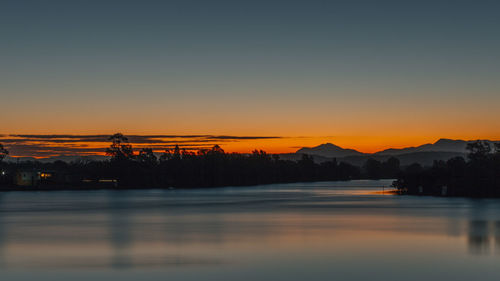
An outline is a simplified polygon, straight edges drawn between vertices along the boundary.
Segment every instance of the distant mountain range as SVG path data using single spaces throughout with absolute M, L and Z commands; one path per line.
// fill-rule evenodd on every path
M 434 143 L 425 144 L 420 146 L 397 149 L 393 148 L 377 152 L 372 154 L 359 152 L 353 149 L 343 148 L 330 143 L 322 144 L 315 147 L 304 147 L 296 151 L 295 153 L 281 154 L 282 159 L 297 160 L 301 158 L 303 154 L 311 155 L 316 162 L 322 162 L 337 158 L 337 160 L 349 163 L 355 165 L 363 165 L 368 158 L 372 158 L 380 161 L 384 161 L 391 157 L 395 157 L 399 159 L 402 165 L 408 165 L 414 163 L 418 163 L 422 165 L 431 165 L 436 160 L 447 160 L 454 157 L 460 156 L 465 157 L 467 152 L 466 149 L 467 144 L 471 141 L 446 139 L 440 139 Z M 493 148 L 494 141 L 484 140 L 489 143 Z
M 399 149 L 388 149 L 375 153 L 381 155 L 397 155 L 405 153 L 426 152 L 453 152 L 466 153 L 466 147 L 468 143 L 473 141 L 458 140 L 444 139 L 439 139 L 438 141 L 432 144 L 426 144 L 416 147 L 411 147 Z M 485 140 L 483 141 L 489 142 L 492 147 L 493 145 L 493 141 Z

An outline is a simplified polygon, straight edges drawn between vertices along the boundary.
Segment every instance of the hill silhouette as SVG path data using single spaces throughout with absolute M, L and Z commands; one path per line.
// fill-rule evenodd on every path
M 468 143 L 473 142 L 471 141 L 459 140 L 455 140 L 442 138 L 434 143 L 425 144 L 420 146 L 414 147 L 410 147 L 398 149 L 393 148 L 384 150 L 374 154 L 381 155 L 395 155 L 408 153 L 425 152 L 448 152 L 467 153 L 466 148 Z
M 408 165 L 413 163 L 417 163 L 421 165 L 428 166 L 432 165 L 435 160 L 440 161 L 446 161 L 455 157 L 465 157 L 467 152 L 466 146 L 470 143 L 476 142 L 469 140 L 457 140 L 442 138 L 434 143 L 430 143 L 414 147 L 400 148 L 401 149 L 392 148 L 377 152 L 372 154 L 368 153 L 363 153 L 353 149 L 348 149 L 329 143 L 324 144 L 314 147 L 306 147 L 299 149 L 296 153 L 282 154 L 281 156 L 283 159 L 296 160 L 300 159 L 301 155 L 306 154 L 311 156 L 316 162 L 321 163 L 329 160 L 335 158 L 340 161 L 354 165 L 361 165 L 367 160 L 371 158 L 380 161 L 385 161 L 391 157 L 395 157 L 400 161 L 402 165 Z M 487 140 L 482 140 L 492 146 L 495 141 Z
M 331 143 L 326 143 L 315 147 L 304 147 L 296 151 L 297 154 L 301 154 L 316 155 L 324 157 L 335 158 L 350 156 L 358 156 L 365 155 L 364 153 L 357 151 L 353 149 L 346 149 L 338 146 Z

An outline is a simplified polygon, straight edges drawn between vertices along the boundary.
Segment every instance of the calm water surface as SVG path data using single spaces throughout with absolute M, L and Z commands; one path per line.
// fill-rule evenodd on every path
M 353 181 L 286 184 L 246 187 L 188 190 L 84 191 L 45 192 L 12 192 L 0 194 L 0 280 L 274 280 L 500 280 L 500 200 L 474 200 L 470 199 L 399 196 L 379 192 L 391 181 Z

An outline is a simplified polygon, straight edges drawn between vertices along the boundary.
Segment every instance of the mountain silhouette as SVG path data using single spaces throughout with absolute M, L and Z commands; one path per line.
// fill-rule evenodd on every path
M 442 138 L 434 143 L 425 144 L 420 146 L 414 147 L 410 147 L 399 149 L 393 149 L 395 148 L 388 149 L 375 153 L 375 155 L 396 155 L 412 153 L 423 152 L 448 152 L 463 153 L 467 153 L 466 148 L 467 144 L 474 141 L 456 140 Z M 493 147 L 493 141 L 485 140 L 487 142 Z
M 440 152 L 455 153 L 463 154 L 467 153 L 466 148 L 467 144 L 474 141 L 457 140 L 441 138 L 434 143 L 430 143 L 414 147 L 400 148 L 392 148 L 377 152 L 372 154 L 359 152 L 353 149 L 346 149 L 330 143 L 326 143 L 315 147 L 304 147 L 295 152 L 298 154 L 305 154 L 319 156 L 329 158 L 337 158 L 355 156 L 379 156 L 386 155 L 391 156 L 407 154 L 412 154 L 424 152 Z M 493 141 L 485 140 L 487 142 L 493 147 Z
M 346 149 L 335 145 L 331 143 L 327 143 L 314 147 L 304 147 L 300 149 L 295 153 L 300 154 L 316 155 L 324 157 L 332 158 L 336 158 L 350 156 L 360 156 L 365 155 L 364 153 L 357 151 L 353 149 Z
M 307 154 L 312 156 L 315 162 L 319 163 L 328 161 L 332 158 L 337 158 L 338 161 L 348 163 L 354 165 L 361 166 L 370 158 L 380 161 L 385 161 L 391 157 L 399 158 L 401 165 L 408 165 L 414 163 L 418 163 L 425 166 L 431 166 L 435 160 L 441 160 L 446 161 L 455 157 L 466 157 L 467 152 L 466 147 L 468 143 L 472 141 L 447 139 L 442 138 L 434 143 L 425 144 L 415 147 L 410 147 L 398 149 L 392 148 L 377 152 L 372 154 L 368 153 L 362 153 L 353 149 L 345 149 L 330 143 L 323 144 L 312 148 L 306 147 L 300 149 L 295 153 L 281 154 L 282 159 L 293 160 L 299 160 L 302 154 Z M 494 141 L 486 140 L 492 148 Z

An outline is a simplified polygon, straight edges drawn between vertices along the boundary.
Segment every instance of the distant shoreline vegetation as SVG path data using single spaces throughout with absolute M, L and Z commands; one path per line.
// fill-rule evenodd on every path
M 467 160 L 462 157 L 457 157 L 444 161 L 435 161 L 432 167 L 425 168 L 417 164 L 410 165 L 401 171 L 397 179 L 393 184 L 400 194 L 419 195 L 448 196 L 473 197 L 500 197 L 500 143 L 496 143 L 492 146 L 488 143 L 484 141 L 478 141 L 467 144 L 468 155 Z
M 480 197 L 500 197 L 500 142 L 493 145 L 484 141 L 471 142 L 467 145 L 468 159 L 457 157 L 444 161 L 435 161 L 431 167 L 424 167 L 419 164 L 401 166 L 397 157 L 391 157 L 384 161 L 379 161 L 369 157 L 361 167 L 333 159 L 316 164 L 312 155 L 303 154 L 299 160 L 284 160 L 278 155 L 256 150 L 249 154 L 227 153 L 217 145 L 211 148 L 194 151 L 188 151 L 177 146 L 160 154 L 155 154 L 151 148 L 145 148 L 135 151 L 124 135 L 118 133 L 109 137 L 110 145 L 105 151 L 109 159 L 100 161 L 82 160 L 68 162 L 58 161 L 43 163 L 35 161 L 9 162 L 1 161 L 8 155 L 8 151 L 0 144 L 0 190 L 43 190 L 86 189 L 175 188 L 194 188 L 232 186 L 243 186 L 278 183 L 367 179 L 396 179 L 393 184 L 399 194 Z
M 261 150 L 256 150 L 249 154 L 227 153 L 217 145 L 211 148 L 194 151 L 185 150 L 176 145 L 174 149 L 164 151 L 158 158 L 151 148 L 143 148 L 136 152 L 125 136 L 119 133 L 109 137 L 110 146 L 105 150 L 110 159 L 101 161 L 80 160 L 71 162 L 55 161 L 51 163 L 43 163 L 35 161 L 11 162 L 0 163 L 0 167 L 3 174 L 0 178 L 0 185 L 3 190 L 39 190 L 114 188 L 120 189 L 137 188 L 183 188 L 256 185 L 261 184 L 361 179 L 366 178 L 395 178 L 400 170 L 399 160 L 393 157 L 383 162 L 370 159 L 363 168 L 342 162 L 338 163 L 336 159 L 316 164 L 313 157 L 305 154 L 297 161 L 280 159 L 279 155 L 269 154 Z M 5 149 L 2 159 L 9 153 Z

